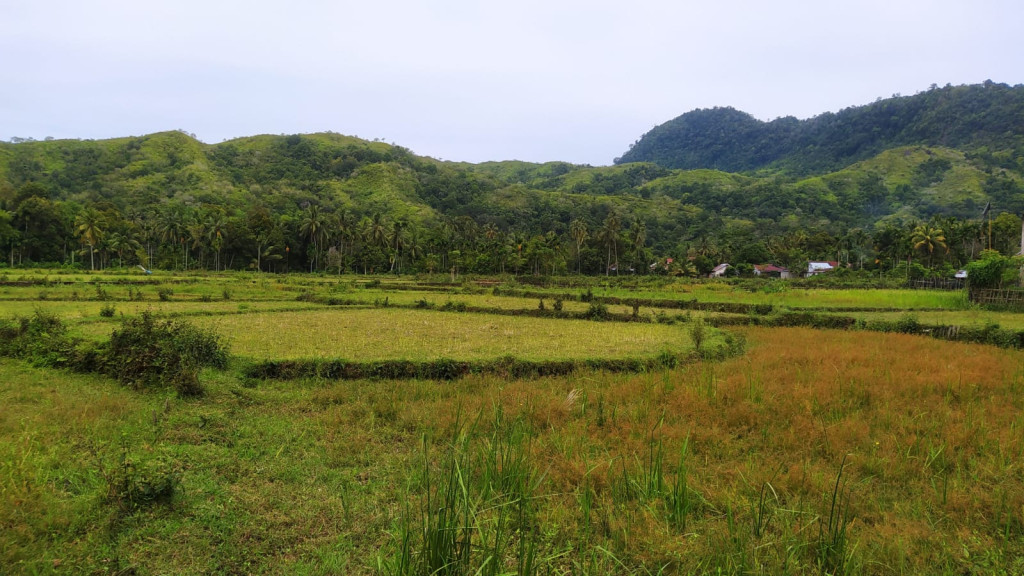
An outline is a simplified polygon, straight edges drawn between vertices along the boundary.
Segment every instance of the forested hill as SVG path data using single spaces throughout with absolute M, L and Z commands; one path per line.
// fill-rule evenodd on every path
M 977 218 L 987 203 L 992 202 L 993 244 L 1008 254 L 1019 250 L 1020 215 L 1024 210 L 1024 154 L 1010 149 L 963 151 L 941 146 L 910 146 L 891 149 L 830 173 L 799 178 L 779 172 L 751 176 L 714 170 L 673 170 L 648 162 L 595 167 L 564 163 L 490 162 L 479 164 L 444 162 L 416 155 L 400 146 L 330 133 L 253 136 L 210 145 L 180 131 L 105 140 L 55 140 L 0 143 L 0 242 L 7 265 L 99 261 L 101 266 L 146 262 L 153 267 L 376 270 L 396 268 L 446 270 L 454 259 L 465 270 L 477 272 L 563 270 L 602 273 L 619 259 L 640 270 L 665 257 L 681 262 L 699 253 L 704 264 L 724 261 L 755 264 L 771 261 L 793 267 L 809 257 L 835 259 L 836 247 L 855 237 L 860 263 L 906 255 L 910 234 L 923 223 L 958 231 L 948 263 L 959 266 L 980 246 Z M 938 265 L 943 259 L 927 258 L 928 265 Z
M 746 113 L 730 108 L 701 109 L 689 112 L 656 127 L 641 137 L 616 163 L 651 162 L 667 168 L 682 169 L 708 168 L 732 172 L 742 172 L 768 168 L 780 169 L 795 175 L 819 174 L 837 170 L 895 147 L 916 145 L 949 147 L 969 151 L 1005 151 L 1009 162 L 1024 155 L 1024 85 L 1012 86 L 987 82 L 980 85 L 936 87 L 913 96 L 895 97 L 804 120 L 789 117 L 763 122 Z

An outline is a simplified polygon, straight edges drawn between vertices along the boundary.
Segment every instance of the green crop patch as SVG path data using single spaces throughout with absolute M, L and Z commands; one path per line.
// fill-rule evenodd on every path
M 693 348 L 689 333 L 683 326 L 645 323 L 607 323 L 582 320 L 561 320 L 425 310 L 380 308 L 376 309 L 347 309 L 195 318 L 197 324 L 214 329 L 228 340 L 234 354 L 257 359 L 337 358 L 362 361 L 379 360 L 431 360 L 441 358 L 460 360 L 493 359 L 509 355 L 528 360 L 550 360 L 643 357 L 653 356 L 664 350 L 682 354 Z M 707 343 L 712 347 L 722 339 L 716 335 Z

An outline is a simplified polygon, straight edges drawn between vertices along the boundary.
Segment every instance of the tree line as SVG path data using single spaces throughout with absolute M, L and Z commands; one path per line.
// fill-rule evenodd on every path
M 266 272 L 378 273 L 581 274 L 599 275 L 660 274 L 691 276 L 706 274 L 716 265 L 727 261 L 740 273 L 751 273 L 753 265 L 771 263 L 797 271 L 809 260 L 833 260 L 850 269 L 948 276 L 990 248 L 1010 257 L 1020 250 L 1021 218 L 1005 212 L 992 217 L 970 219 L 936 216 L 926 221 L 880 224 L 873 228 L 851 228 L 839 233 L 822 230 L 763 228 L 747 222 L 685 230 L 675 241 L 650 242 L 646 219 L 624 207 L 615 205 L 552 222 L 546 231 L 529 222 L 507 227 L 465 215 L 416 220 L 379 211 L 358 213 L 348 208 L 306 201 L 290 209 L 280 209 L 258 202 L 248 207 L 209 203 L 170 202 L 144 209 L 120 208 L 109 202 L 78 203 L 50 198 L 45 188 L 30 182 L 20 187 L 15 196 L 0 212 L 0 244 L 7 249 L 6 266 L 52 265 L 92 270 L 141 266 L 169 270 L 250 270 Z

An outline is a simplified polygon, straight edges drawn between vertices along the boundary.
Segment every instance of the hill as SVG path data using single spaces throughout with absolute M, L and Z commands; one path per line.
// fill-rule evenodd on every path
M 892 148 L 907 146 L 938 146 L 978 152 L 1001 151 L 1003 163 L 1016 164 L 1017 158 L 1024 157 L 1024 87 L 987 82 L 981 85 L 936 87 L 913 96 L 891 98 L 804 120 L 788 117 L 765 122 L 731 108 L 706 109 L 689 112 L 656 127 L 641 137 L 616 163 L 651 162 L 671 169 L 693 169 L 708 168 L 734 172 L 775 169 L 798 175 L 818 174 L 838 170 Z
M 678 170 L 647 161 L 600 167 L 564 163 L 490 162 L 479 164 L 444 162 L 416 155 L 403 147 L 330 133 L 252 136 L 209 146 L 180 131 L 142 136 L 95 141 L 65 140 L 0 143 L 0 241 L 11 264 L 38 262 L 66 263 L 99 254 L 100 266 L 144 261 L 160 267 L 388 270 L 405 266 L 420 270 L 448 270 L 452 265 L 477 272 L 578 270 L 601 274 L 618 259 L 635 268 L 666 258 L 702 257 L 701 267 L 712 261 L 799 263 L 799 259 L 831 257 L 851 230 L 860 230 L 858 251 L 866 257 L 881 249 L 871 236 L 897 228 L 904 244 L 917 223 L 938 218 L 975 219 L 990 201 L 995 215 L 1010 212 L 995 228 L 998 247 L 1008 252 L 1019 236 L 1019 214 L 1024 212 L 1024 165 L 1012 150 L 980 148 L 968 151 L 947 147 L 915 145 L 889 149 L 836 170 L 799 176 L 780 170 L 741 174 L 712 169 Z M 948 259 L 958 265 L 977 250 L 979 233 L 975 225 L 972 239 L 958 239 L 960 250 Z

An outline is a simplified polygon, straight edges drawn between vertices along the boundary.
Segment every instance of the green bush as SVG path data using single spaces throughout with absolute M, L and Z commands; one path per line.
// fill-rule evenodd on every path
M 163 455 L 141 452 L 137 454 L 129 454 L 127 447 L 123 447 L 117 465 L 111 470 L 100 468 L 101 475 L 105 478 L 107 486 L 107 500 L 116 504 L 124 510 L 134 509 L 144 505 L 170 502 L 177 491 L 180 483 L 180 470 L 170 459 Z
M 968 284 L 971 289 L 994 289 L 1000 287 L 1003 279 L 1004 272 L 1010 261 L 996 250 L 983 250 L 980 255 L 979 259 L 968 263 L 966 267 Z
M 199 370 L 204 366 L 225 367 L 228 359 L 227 348 L 215 333 L 198 328 L 182 320 L 169 320 L 157 321 L 148 310 L 138 317 L 125 319 L 121 327 L 112 333 L 110 341 L 100 353 L 100 361 L 103 371 L 125 384 L 137 388 L 173 387 L 183 396 L 201 395 L 202 389 L 198 377 Z
M 583 315 L 587 319 L 600 321 L 609 319 L 609 312 L 607 307 L 605 304 L 598 302 L 591 302 L 587 312 Z
M 708 334 L 704 320 L 702 317 L 698 317 L 690 324 L 690 337 L 694 345 L 694 349 L 698 355 L 703 354 L 703 346 L 707 338 Z
M 55 367 L 62 367 L 73 363 L 76 356 L 76 341 L 69 336 L 67 328 L 57 315 L 37 309 L 31 317 L 9 319 L 0 321 L 0 355 L 28 360 L 36 366 Z

